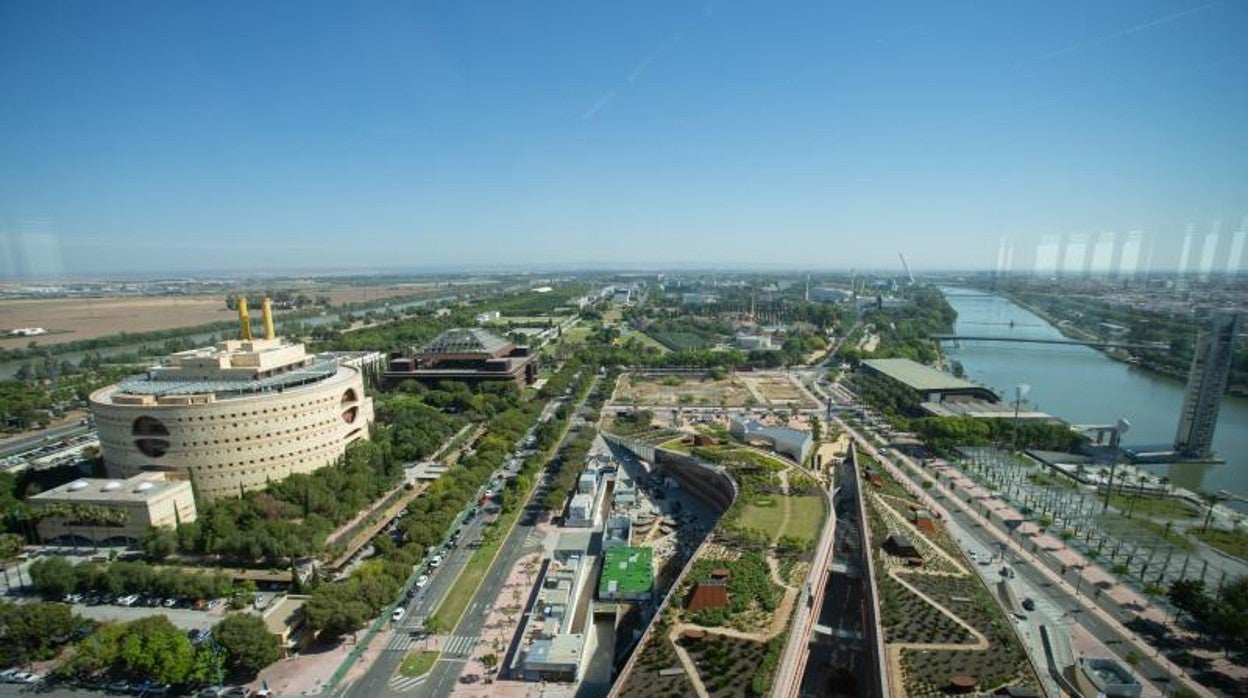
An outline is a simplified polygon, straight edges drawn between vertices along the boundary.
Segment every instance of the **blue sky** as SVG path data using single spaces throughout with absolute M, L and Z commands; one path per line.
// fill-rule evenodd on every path
M 996 265 L 1003 238 L 1024 267 L 1036 246 L 1057 236 L 1144 232 L 1158 268 L 1174 263 L 1187 225 L 1195 222 L 1198 246 L 1220 221 L 1221 260 L 1248 207 L 1248 2 L 1185 0 L 962 2 L 612 2 L 106 3 L 9 0 L 0 11 L 0 276 L 180 271 L 523 266 L 537 269 L 556 264 L 748 264 L 801 269 L 893 267 L 899 248 L 917 268 L 982 268 Z

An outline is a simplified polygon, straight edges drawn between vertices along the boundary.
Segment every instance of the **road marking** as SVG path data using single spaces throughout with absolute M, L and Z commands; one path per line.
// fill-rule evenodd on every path
M 389 686 L 392 691 L 399 692 L 405 692 L 413 689 L 423 682 L 429 677 L 427 673 L 417 677 L 395 676 L 390 679 Z
M 442 646 L 442 652 L 449 657 L 468 657 L 480 640 L 480 637 L 458 636 L 450 636 Z

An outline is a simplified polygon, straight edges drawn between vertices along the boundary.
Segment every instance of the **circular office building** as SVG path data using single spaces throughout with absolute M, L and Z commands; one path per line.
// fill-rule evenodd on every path
M 145 471 L 160 471 L 191 480 L 199 497 L 235 496 L 294 474 L 310 472 L 336 462 L 350 442 L 367 438 L 373 417 L 372 399 L 365 395 L 362 370 L 343 365 L 338 356 L 306 354 L 303 346 L 275 339 L 221 341 L 218 345 L 173 354 L 160 365 L 91 394 L 90 400 L 99 435 L 103 459 L 111 477 L 126 478 Z

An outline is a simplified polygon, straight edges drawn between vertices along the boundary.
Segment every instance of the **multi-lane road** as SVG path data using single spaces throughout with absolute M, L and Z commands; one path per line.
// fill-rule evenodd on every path
M 542 539 L 533 534 L 543 512 L 533 503 L 546 492 L 547 475 L 544 471 L 525 505 L 525 509 L 501 545 L 496 558 L 486 573 L 458 623 L 443 640 L 441 656 L 428 675 L 418 678 L 396 677 L 396 672 L 408 650 L 423 648 L 428 641 L 421 631 L 423 620 L 433 613 L 452 587 L 459 583 L 470 584 L 477 580 L 459 580 L 459 574 L 473 552 L 465 547 L 469 541 L 479 538 L 482 518 L 478 517 L 461 532 L 459 545 L 449 551 L 441 567 L 430 575 L 429 583 L 409 603 L 403 620 L 376 660 L 363 676 L 345 689 L 343 695 L 353 698 L 406 695 L 445 696 L 451 693 L 466 663 L 479 641 L 488 615 L 503 587 L 510 571 L 520 558 L 542 547 Z M 552 414 L 563 402 L 555 399 L 543 410 L 543 418 Z M 570 430 L 559 445 L 560 450 L 575 436 L 575 430 Z M 588 394 L 597 389 L 597 377 Z

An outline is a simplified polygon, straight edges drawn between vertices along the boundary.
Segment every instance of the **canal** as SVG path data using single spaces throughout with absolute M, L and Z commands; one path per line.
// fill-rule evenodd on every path
M 1124 445 L 1172 444 L 1175 435 L 1184 387 L 1183 381 L 1154 374 L 1112 359 L 1092 348 L 1076 346 L 967 341 L 943 345 L 948 359 L 961 362 L 968 378 L 996 390 L 1008 401 L 1014 398 L 1015 386 L 1023 382 L 1032 386 L 1027 399 L 1035 408 L 1076 424 L 1111 423 L 1123 416 L 1131 422 L 1132 428 L 1123 438 Z M 1144 466 L 1150 471 L 1169 478 L 1177 486 L 1206 491 L 1229 490 L 1248 497 L 1248 399 L 1224 395 L 1214 442 L 1215 449 L 1226 464 L 1181 464 Z M 1027 338 L 1062 338 L 1061 332 L 1038 316 L 1000 296 L 959 288 L 943 288 L 949 302 L 958 313 L 956 333 Z

